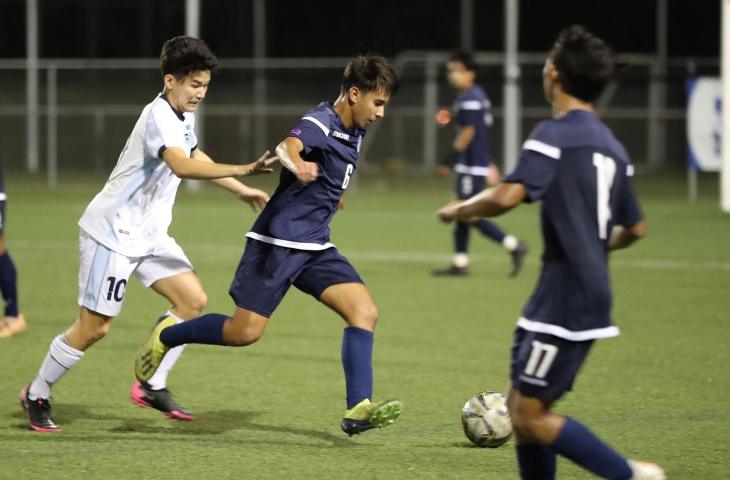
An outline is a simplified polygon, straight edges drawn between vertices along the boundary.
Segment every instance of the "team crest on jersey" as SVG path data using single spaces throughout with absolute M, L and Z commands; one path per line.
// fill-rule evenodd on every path
M 293 128 L 289 133 L 293 135 L 298 136 L 302 133 L 302 130 L 298 128 Z

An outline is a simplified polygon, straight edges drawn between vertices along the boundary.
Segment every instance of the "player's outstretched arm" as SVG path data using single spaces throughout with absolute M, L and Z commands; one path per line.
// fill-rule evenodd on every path
M 262 210 L 269 201 L 269 195 L 265 192 L 261 190 L 247 186 L 241 182 L 231 177 L 212 179 L 211 181 L 215 184 L 234 194 L 239 199 L 249 204 L 254 212 Z M 191 155 L 192 159 L 210 163 L 215 163 L 207 154 L 200 149 L 195 149 Z M 275 161 L 277 157 L 266 158 L 270 151 L 266 151 L 259 160 L 264 159 L 267 166 Z
M 619 226 L 615 226 L 612 231 L 608 246 L 611 251 L 625 248 L 629 246 L 646 235 L 647 231 L 646 221 L 642 220 L 629 227 Z
M 519 205 L 527 197 L 527 192 L 524 186 L 519 183 L 501 183 L 496 186 L 481 192 L 477 195 L 467 200 L 459 202 L 451 203 L 441 208 L 437 213 L 439 219 L 447 223 L 456 220 L 467 220 L 474 217 L 492 217 L 500 215 Z
M 266 159 L 267 152 L 256 161 L 252 163 L 243 165 L 234 165 L 203 161 L 199 159 L 191 158 L 187 156 L 182 148 L 176 147 L 171 147 L 164 150 L 162 157 L 175 175 L 181 178 L 194 179 L 215 179 L 229 177 L 254 175 L 264 173 L 270 173 L 273 171 L 268 165 L 276 158 Z
M 315 181 L 318 176 L 318 165 L 313 162 L 308 162 L 302 159 L 301 153 L 304 149 L 304 144 L 298 138 L 290 137 L 286 137 L 276 148 L 276 153 L 281 164 L 295 175 L 299 181 L 306 184 Z

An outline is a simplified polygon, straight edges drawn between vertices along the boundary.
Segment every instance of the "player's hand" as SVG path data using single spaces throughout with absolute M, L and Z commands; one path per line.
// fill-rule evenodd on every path
M 249 204 L 251 208 L 254 212 L 259 212 L 264 208 L 270 199 L 269 195 L 264 191 L 254 188 L 244 187 L 238 194 L 239 199 Z
M 314 162 L 303 161 L 296 165 L 297 170 L 296 175 L 297 179 L 302 183 L 307 184 L 312 182 L 316 180 L 318 176 L 318 164 Z
M 338 207 L 338 211 L 340 210 L 344 210 L 345 208 L 345 203 L 343 199 L 342 198 L 339 200 Z
M 450 223 L 456 220 L 459 206 L 461 202 L 457 200 L 451 202 L 437 211 L 437 216 L 442 222 L 446 223 Z
M 435 115 L 435 119 L 438 124 L 444 126 L 450 123 L 452 118 L 450 111 L 447 109 L 440 109 Z
M 451 168 L 449 166 L 441 164 L 436 167 L 436 174 L 440 177 L 444 177 L 449 176 L 451 172 Z
M 250 176 L 262 174 L 268 174 L 273 172 L 273 170 L 270 166 L 279 159 L 276 156 L 270 157 L 267 156 L 271 153 L 267 150 L 253 163 L 242 165 L 242 172 L 239 176 Z

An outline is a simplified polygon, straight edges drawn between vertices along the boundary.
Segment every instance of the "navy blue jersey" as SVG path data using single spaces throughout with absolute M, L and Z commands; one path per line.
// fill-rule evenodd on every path
M 279 186 L 254 224 L 247 237 L 277 245 L 304 250 L 320 250 L 331 247 L 329 224 L 339 205 L 339 201 L 348 185 L 356 167 L 361 144 L 365 131 L 359 128 L 346 129 L 331 103 L 323 102 L 305 114 L 288 136 L 298 138 L 305 145 L 301 155 L 303 160 L 318 163 L 319 175 L 314 182 L 305 185 L 298 181 L 295 175 L 286 169 L 282 169 Z
M 619 335 L 619 329 L 611 323 L 611 293 L 608 268 L 608 242 L 613 225 L 631 227 L 643 218 L 630 179 L 634 171 L 625 149 L 605 124 L 592 113 L 575 109 L 560 118 L 544 121 L 537 125 L 524 145 L 518 167 L 504 181 L 524 184 L 529 202 L 541 200 L 541 225 L 544 244 L 541 273 L 536 288 L 524 309 L 518 325 L 527 330 L 550 334 L 573 341 L 579 341 Z
M 453 111 L 458 127 L 471 126 L 475 128 L 475 136 L 466 150 L 460 155 L 460 159 L 454 168 L 456 173 L 486 176 L 488 172 L 486 168 L 492 163 L 492 159 L 490 131 L 492 123 L 491 104 L 481 87 L 475 85 L 458 95 L 453 107 Z

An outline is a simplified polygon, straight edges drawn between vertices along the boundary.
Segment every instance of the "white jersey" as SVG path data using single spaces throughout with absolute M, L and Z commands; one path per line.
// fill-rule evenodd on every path
M 194 114 L 176 112 L 164 96 L 160 95 L 144 108 L 120 155 L 116 165 L 104 187 L 89 204 L 79 221 L 79 226 L 98 242 L 111 250 L 130 257 L 139 257 L 153 254 L 157 246 L 164 242 L 172 217 L 172 209 L 180 180 L 162 159 L 162 153 L 166 148 L 175 147 L 182 148 L 188 157 L 197 144 L 197 139 L 194 133 Z

